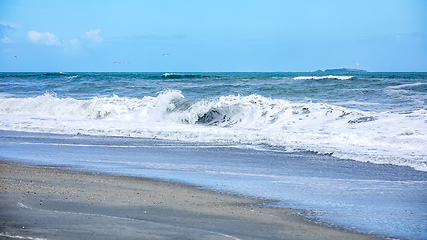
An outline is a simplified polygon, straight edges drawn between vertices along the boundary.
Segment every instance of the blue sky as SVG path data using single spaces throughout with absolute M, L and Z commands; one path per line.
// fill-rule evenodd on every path
M 416 71 L 427 72 L 427 0 L 352 0 L 340 1 L 233 0 L 163 0 L 149 1 L 67 0 L 63 1 L 51 0 L 0 0 L 0 72 L 11 71 L 111 71 L 152 72 L 212 71 L 285 72 L 314 71 L 320 69 L 347 67 L 365 69 L 369 71 Z

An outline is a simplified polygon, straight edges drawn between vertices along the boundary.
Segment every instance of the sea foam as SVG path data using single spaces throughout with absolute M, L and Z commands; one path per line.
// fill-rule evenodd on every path
M 7 130 L 75 134 L 172 139 L 176 140 L 206 142 L 234 142 L 250 144 L 266 144 L 286 147 L 289 151 L 304 150 L 330 154 L 336 157 L 376 163 L 409 166 L 422 171 L 427 171 L 427 111 L 421 110 L 403 114 L 384 112 L 367 112 L 324 103 L 302 102 L 294 102 L 282 99 L 274 99 L 255 94 L 245 96 L 233 95 L 187 101 L 180 91 L 170 90 L 159 93 L 157 97 L 129 98 L 115 95 L 108 97 L 95 97 L 84 101 L 71 98 L 59 98 L 53 94 L 46 94 L 37 97 L 21 98 L 0 98 L 0 129 Z
M 302 76 L 293 78 L 293 79 L 298 80 L 315 80 L 330 79 L 347 80 L 349 80 L 355 77 L 351 76 L 341 76 L 329 75 L 327 76 Z

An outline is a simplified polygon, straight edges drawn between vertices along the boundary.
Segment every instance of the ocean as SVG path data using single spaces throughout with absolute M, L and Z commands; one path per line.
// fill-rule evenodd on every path
M 406 239 L 427 239 L 427 73 L 205 73 L 0 73 L 0 158 L 25 163 L 66 166 L 83 171 L 145 177 L 182 182 L 217 191 L 265 199 L 274 207 L 287 207 L 310 210 L 307 215 L 312 221 L 353 231 L 388 237 Z

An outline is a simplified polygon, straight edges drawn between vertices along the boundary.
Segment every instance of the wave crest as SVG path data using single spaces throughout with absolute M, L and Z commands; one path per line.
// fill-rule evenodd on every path
M 315 80 L 332 79 L 345 80 L 349 80 L 355 77 L 353 76 L 339 76 L 330 75 L 326 76 L 303 76 L 292 78 L 295 80 Z
M 132 117 L 136 119 L 143 118 L 160 111 L 164 112 L 173 110 L 175 108 L 173 101 L 177 99 L 183 98 L 181 92 L 177 91 L 165 91 L 160 93 L 157 97 L 151 97 L 147 96 L 142 99 L 122 97 L 115 95 L 108 97 L 97 97 L 87 100 L 79 100 L 71 98 L 66 98 L 62 99 L 57 97 L 55 93 L 47 93 L 41 96 L 26 98 L 13 98 L 1 99 L 0 114 L 20 114 L 33 115 L 43 117 L 53 117 L 77 119 L 121 119 L 128 120 Z
M 202 78 L 206 78 L 207 76 L 202 75 L 198 74 L 194 74 L 178 73 L 165 73 L 161 75 L 162 78 L 171 79 L 191 79 Z

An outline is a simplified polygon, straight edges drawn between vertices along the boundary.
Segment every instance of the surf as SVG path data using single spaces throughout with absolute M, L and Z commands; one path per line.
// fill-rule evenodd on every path
M 292 79 L 297 80 L 319 80 L 330 79 L 345 80 L 349 80 L 355 78 L 354 76 L 343 76 L 330 75 L 326 76 L 305 76 L 295 77 Z
M 289 151 L 312 151 L 322 154 L 330 154 L 335 157 L 375 163 L 408 166 L 421 171 L 427 171 L 427 128 L 425 124 L 427 120 L 427 111 L 420 110 L 405 114 L 365 111 L 324 103 L 300 102 L 262 96 L 257 94 L 245 95 L 231 95 L 209 98 L 187 100 L 180 90 L 169 90 L 160 92 L 157 96 L 146 96 L 142 98 L 120 97 L 116 95 L 92 98 L 85 100 L 58 97 L 50 92 L 36 97 L 20 98 L 10 97 L 0 99 L 0 129 L 5 130 L 57 133 L 146 138 L 152 139 L 156 138 L 198 142 L 232 142 L 250 144 L 265 144 L 284 147 Z

